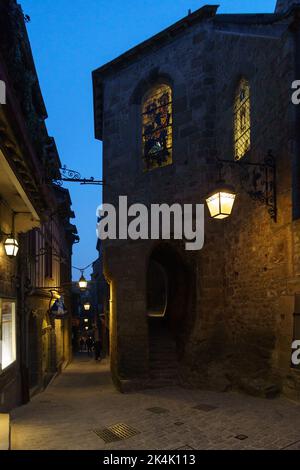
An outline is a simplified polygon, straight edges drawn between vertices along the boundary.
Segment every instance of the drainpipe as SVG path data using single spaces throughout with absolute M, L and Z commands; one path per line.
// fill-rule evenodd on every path
M 300 219 L 300 105 L 297 105 L 295 111 L 295 126 L 294 130 L 295 136 L 295 150 L 292 163 L 292 176 L 293 198 L 293 220 L 297 220 Z M 292 33 L 293 35 L 294 56 L 295 72 L 295 80 L 300 80 L 300 8 L 295 13 L 295 20 Z

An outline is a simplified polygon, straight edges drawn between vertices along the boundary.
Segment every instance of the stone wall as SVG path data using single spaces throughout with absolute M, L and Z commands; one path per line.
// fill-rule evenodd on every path
M 279 13 L 286 12 L 294 5 L 298 5 L 300 4 L 299 0 L 277 0 L 276 5 L 276 10 L 275 8 L 276 13 Z
M 249 79 L 251 90 L 252 147 L 249 159 L 253 162 L 262 162 L 270 148 L 276 158 L 278 170 L 278 222 L 272 221 L 265 207 L 251 200 L 240 186 L 238 170 L 226 171 L 226 179 L 238 188 L 238 196 L 232 217 L 226 221 L 211 220 L 206 213 L 206 242 L 203 251 L 190 254 L 177 247 L 193 273 L 193 301 L 187 300 L 185 354 L 181 365 L 183 381 L 200 386 L 224 389 L 230 387 L 242 388 L 255 393 L 269 393 L 289 382 L 289 394 L 297 388 L 297 372 L 290 370 L 293 304 L 295 293 L 299 292 L 299 255 L 298 224 L 291 221 L 291 163 L 294 145 L 293 123 L 294 111 L 290 98 L 290 88 L 293 77 L 293 47 L 286 20 L 273 25 L 233 19 L 220 15 L 214 19 L 197 24 L 162 45 L 157 45 L 122 68 L 103 76 L 104 88 L 104 179 L 110 183 L 104 189 L 104 201 L 117 205 L 118 195 L 128 195 L 129 203 L 204 203 L 205 196 L 215 184 L 217 177 L 215 157 L 233 160 L 233 106 L 236 87 L 241 76 Z M 147 332 L 145 328 L 145 279 L 148 259 L 155 243 L 150 242 L 109 242 L 105 244 L 105 270 L 113 290 L 112 325 L 111 331 L 113 338 L 112 359 L 115 376 L 125 378 L 137 377 L 147 372 Z M 143 91 L 166 76 L 173 88 L 174 122 L 173 165 L 143 173 L 141 134 L 141 100 Z

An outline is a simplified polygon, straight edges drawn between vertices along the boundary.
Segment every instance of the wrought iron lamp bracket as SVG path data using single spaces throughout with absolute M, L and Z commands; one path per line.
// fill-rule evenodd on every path
M 233 161 L 218 159 L 221 171 L 222 167 L 226 165 L 231 167 L 233 169 L 239 169 L 240 182 L 242 187 L 252 200 L 266 206 L 271 219 L 275 222 L 277 221 L 277 203 L 276 184 L 277 172 L 276 161 L 271 151 L 270 150 L 265 158 L 262 162 Z
M 94 177 L 88 178 L 82 178 L 81 174 L 75 170 L 69 169 L 65 166 L 63 166 L 60 170 L 60 175 L 59 179 L 55 178 L 48 169 L 48 172 L 50 172 L 50 176 L 49 174 L 48 179 L 49 180 L 54 184 L 58 186 L 62 186 L 63 182 L 78 183 L 82 185 L 96 185 L 101 186 L 105 183 L 101 180 L 95 179 Z

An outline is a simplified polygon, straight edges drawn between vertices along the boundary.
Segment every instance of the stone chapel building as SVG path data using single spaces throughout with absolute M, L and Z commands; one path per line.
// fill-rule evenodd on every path
M 215 192 L 205 216 L 205 243 L 202 251 L 186 251 L 182 240 L 105 241 L 103 245 L 105 275 L 110 285 L 110 323 L 112 372 L 115 382 L 124 392 L 133 387 L 155 386 L 179 380 L 184 384 L 218 390 L 237 389 L 267 397 L 282 393 L 300 399 L 300 369 L 291 362 L 293 341 L 300 338 L 300 108 L 292 103 L 292 82 L 300 78 L 300 2 L 279 0 L 274 14 L 218 14 L 218 6 L 205 6 L 93 72 L 96 138 L 103 141 L 104 202 L 118 206 L 119 195 L 128 195 L 128 204 L 205 204 L 211 190 Z M 221 177 L 224 183 L 232 185 L 231 196 L 221 190 L 216 193 Z M 215 203 L 224 192 L 230 203 L 224 209 Z

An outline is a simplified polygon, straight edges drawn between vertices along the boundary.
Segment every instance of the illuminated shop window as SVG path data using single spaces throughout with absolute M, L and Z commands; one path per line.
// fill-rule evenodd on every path
M 0 353 L 0 370 L 4 370 L 16 361 L 16 303 L 8 300 L 0 299 L 0 344 L 1 348 Z
M 159 85 L 154 88 L 144 97 L 142 109 L 143 139 L 143 155 L 146 171 L 172 164 L 172 124 L 173 120 L 172 111 L 172 89 L 167 85 Z
M 250 149 L 251 145 L 251 116 L 250 93 L 250 87 L 248 82 L 244 79 L 242 79 L 239 84 L 235 100 L 234 115 L 234 129 L 235 151 L 235 160 L 239 160 L 246 156 Z

